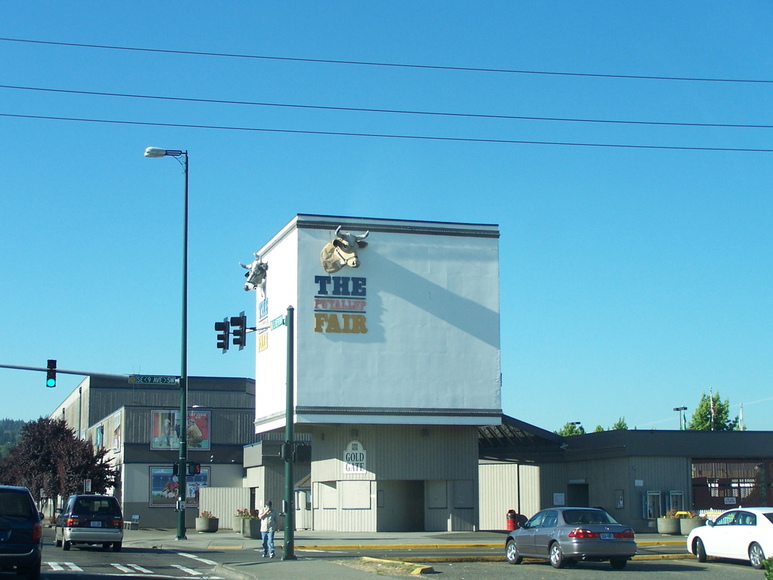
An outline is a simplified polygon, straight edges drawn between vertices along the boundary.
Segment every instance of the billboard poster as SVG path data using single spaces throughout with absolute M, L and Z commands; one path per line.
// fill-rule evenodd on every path
M 173 473 L 172 466 L 150 466 L 150 507 L 175 507 L 179 486 L 177 477 Z M 210 467 L 202 467 L 200 474 L 186 476 L 186 506 L 199 506 L 199 492 L 202 487 L 208 487 L 210 483 Z
M 182 430 L 180 424 L 180 412 L 173 410 L 151 410 L 151 428 L 150 445 L 152 450 L 170 450 L 179 449 L 180 434 Z M 184 430 L 187 436 L 187 446 L 189 450 L 210 450 L 211 446 L 210 436 L 211 432 L 211 412 L 189 410 Z

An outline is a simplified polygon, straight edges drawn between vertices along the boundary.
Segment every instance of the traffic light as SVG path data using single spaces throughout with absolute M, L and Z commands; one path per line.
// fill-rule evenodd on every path
M 217 334 L 217 348 L 221 349 L 223 353 L 226 353 L 229 347 L 230 339 L 230 328 L 229 319 L 225 318 L 222 322 L 216 322 L 214 326 L 216 331 L 222 334 Z
M 242 311 L 239 316 L 230 318 L 230 324 L 232 328 L 233 338 L 233 345 L 238 346 L 241 351 L 246 346 L 247 320 L 245 313 Z
M 201 473 L 201 465 L 198 463 L 190 463 L 189 461 L 188 465 L 188 469 L 187 474 L 190 475 L 197 475 Z
M 57 361 L 54 359 L 48 359 L 47 364 L 47 371 L 46 386 L 50 388 L 56 387 L 56 371 Z

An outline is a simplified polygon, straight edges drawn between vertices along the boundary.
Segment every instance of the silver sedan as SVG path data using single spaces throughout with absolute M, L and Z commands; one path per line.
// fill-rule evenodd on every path
M 506 558 L 510 564 L 519 564 L 524 557 L 546 558 L 554 568 L 561 568 L 581 560 L 594 561 L 609 560 L 613 569 L 623 569 L 629 559 L 637 553 L 634 530 L 630 527 L 619 523 L 603 509 L 580 507 L 553 507 L 539 512 L 519 528 L 509 533 L 506 542 Z

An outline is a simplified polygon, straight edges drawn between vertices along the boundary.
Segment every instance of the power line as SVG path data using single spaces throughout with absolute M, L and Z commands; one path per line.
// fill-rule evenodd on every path
M 591 119 L 560 117 L 545 117 L 445 112 L 351 107 L 265 102 L 162 96 L 107 92 L 61 89 L 0 84 L 0 88 L 5 89 L 94 96 L 101 96 L 181 102 L 286 108 L 296 109 L 395 114 L 503 120 L 518 120 L 584 123 L 682 127 L 725 128 L 762 129 L 773 129 L 773 125 L 675 122 L 624 120 Z
M 217 130 L 293 134 L 328 136 L 357 137 L 412 140 L 501 144 L 544 145 L 578 147 L 634 149 L 689 151 L 738 152 L 753 153 L 773 153 L 773 149 L 677 146 L 593 143 L 525 140 L 451 137 L 350 132 L 299 130 L 209 125 L 131 121 L 50 116 L 44 115 L 28 115 L 4 113 L 0 113 L 0 117 L 13 118 L 125 125 Z
M 134 47 L 48 41 L 0 37 L 0 41 L 57 46 L 169 54 L 229 58 L 310 63 L 414 69 L 507 74 L 538 75 L 592 78 L 697 82 L 732 83 L 773 84 L 773 80 L 755 79 L 743 79 L 646 75 L 587 73 L 552 71 L 453 66 L 344 60 L 289 57 L 181 50 Z

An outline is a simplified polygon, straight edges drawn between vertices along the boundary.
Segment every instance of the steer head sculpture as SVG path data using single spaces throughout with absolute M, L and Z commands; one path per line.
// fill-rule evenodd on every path
M 359 235 L 348 232 L 341 232 L 341 225 L 336 229 L 334 239 L 326 244 L 323 248 L 320 254 L 320 259 L 324 270 L 329 273 L 337 272 L 345 266 L 353 268 L 359 267 L 360 263 L 357 254 L 358 250 L 367 247 L 368 243 L 363 240 L 368 236 L 369 231 Z
M 265 292 L 266 276 L 268 268 L 268 264 L 261 261 L 258 253 L 254 253 L 255 260 L 247 266 L 239 261 L 239 265 L 243 268 L 249 270 L 244 276 L 248 279 L 244 285 L 244 290 L 249 291 L 259 287 L 263 296 L 265 296 Z

